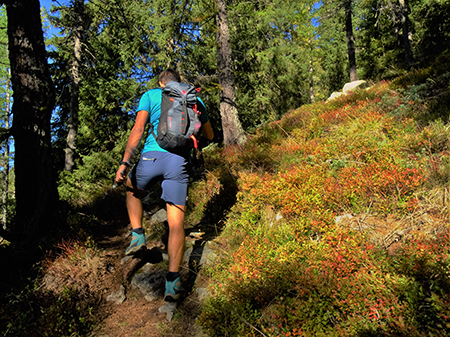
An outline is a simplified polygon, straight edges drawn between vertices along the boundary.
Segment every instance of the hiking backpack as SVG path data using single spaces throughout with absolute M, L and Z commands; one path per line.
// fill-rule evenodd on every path
M 160 147 L 168 151 L 183 154 L 187 153 L 193 146 L 197 149 L 197 142 L 196 137 L 198 134 L 201 126 L 200 117 L 200 113 L 197 109 L 197 92 L 201 91 L 188 84 L 169 81 L 162 90 L 161 113 L 159 120 L 159 124 L 157 128 L 157 133 L 155 134 L 153 125 L 151 123 L 151 131 Z

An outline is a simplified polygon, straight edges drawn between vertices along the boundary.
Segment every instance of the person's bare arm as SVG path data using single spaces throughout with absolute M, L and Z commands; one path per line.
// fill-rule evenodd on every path
M 128 138 L 125 152 L 122 161 L 125 164 L 121 164 L 116 174 L 116 181 L 121 182 L 125 179 L 129 169 L 131 165 L 131 161 L 136 154 L 137 149 L 140 143 L 145 130 L 145 127 L 148 120 L 149 114 L 146 110 L 140 110 L 137 114 L 135 124 L 132 129 Z

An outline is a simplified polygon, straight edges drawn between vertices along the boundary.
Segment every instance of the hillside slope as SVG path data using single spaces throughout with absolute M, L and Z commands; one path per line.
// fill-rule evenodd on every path
M 450 163 L 450 97 L 448 59 L 445 55 L 433 67 L 409 73 L 391 82 L 376 83 L 369 88 L 333 100 L 304 106 L 285 115 L 283 119 L 263 126 L 250 136 L 246 146 L 220 149 L 213 145 L 203 150 L 204 164 L 191 182 L 186 219 L 187 232 L 194 228 L 203 234 L 202 243 L 213 240 L 217 257 L 214 264 L 193 270 L 187 265 L 186 274 L 195 272 L 195 281 L 187 298 L 178 308 L 171 323 L 156 310 L 162 304 L 161 297 L 150 303 L 130 287 L 129 276 L 139 272 L 138 262 L 122 264 L 123 251 L 129 242 L 125 234 L 128 224 L 122 191 L 84 204 L 69 213 L 68 220 L 71 230 L 61 234 L 52 252 L 44 249 L 35 255 L 24 249 L 24 260 L 2 248 L 2 267 L 13 271 L 2 285 L 1 328 L 5 336 L 109 336 L 176 336 L 180 335 L 241 336 L 319 336 L 450 335 L 450 238 L 448 234 Z M 164 248 L 165 228 L 160 226 L 148 226 L 148 247 Z M 106 297 L 121 286 L 127 287 L 127 300 L 121 304 L 106 303 Z M 152 191 L 146 211 L 152 214 L 161 206 L 158 202 L 159 191 Z M 198 298 L 194 289 L 207 286 L 209 296 L 205 300 Z M 48 273 L 59 280 L 54 290 L 49 288 Z M 157 267 L 164 269 L 164 262 L 156 262 Z M 19 289 L 19 282 L 28 286 Z
M 222 154 L 223 164 L 237 177 L 238 187 L 237 201 L 228 216 L 226 225 L 219 240 L 224 248 L 216 267 L 210 270 L 211 296 L 204 306 L 200 321 L 212 336 L 264 335 L 269 336 L 440 335 L 450 332 L 450 299 L 448 215 L 448 187 L 450 175 L 450 147 L 448 70 L 430 68 L 411 73 L 391 83 L 384 82 L 335 100 L 305 106 L 286 115 L 283 119 L 260 128 L 244 148 L 228 148 Z

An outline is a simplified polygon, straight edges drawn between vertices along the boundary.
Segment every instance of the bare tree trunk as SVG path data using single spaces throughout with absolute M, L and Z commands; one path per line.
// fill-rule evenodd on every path
M 313 69 L 312 50 L 312 40 L 310 37 L 308 42 L 309 46 L 309 85 L 310 99 L 312 103 L 315 102 L 314 90 L 313 85 L 314 84 L 313 79 Z
M 345 20 L 345 24 L 347 43 L 349 61 L 350 71 L 350 81 L 357 81 L 356 55 L 354 41 L 354 37 L 352 23 L 352 0 L 344 0 Z
M 15 173 L 16 219 L 12 229 L 15 234 L 21 234 L 20 240 L 30 240 L 36 235 L 44 235 L 55 222 L 58 206 L 58 196 L 51 154 L 50 121 L 54 103 L 54 89 L 48 69 L 40 12 L 39 0 L 5 0 L 8 19 L 8 35 L 9 53 L 13 94 L 13 104 L 12 108 L 13 120 L 12 133 L 15 143 Z
M 406 63 L 410 66 L 414 63 L 414 59 L 411 47 L 410 40 L 412 40 L 412 33 L 410 30 L 409 14 L 410 10 L 409 8 L 409 4 L 407 0 L 399 0 L 400 7 L 400 11 L 402 26 L 402 36 L 403 46 L 405 53 L 405 59 Z
M 3 228 L 6 232 L 7 228 L 7 204 L 8 200 L 9 180 L 9 170 L 10 172 L 9 157 L 10 153 L 9 152 L 10 148 L 9 147 L 9 138 L 7 138 L 5 142 L 4 163 L 4 172 L 5 174 L 3 183 L 2 204 L 2 218 Z M 10 115 L 10 92 L 9 94 L 10 87 L 10 81 L 8 80 L 7 88 L 6 93 L 6 112 L 5 129 L 9 129 L 10 125 L 9 121 Z M 7 72 L 10 73 L 10 71 Z
M 233 72 L 231 68 L 231 52 L 229 26 L 225 0 L 216 0 L 217 7 L 218 11 L 216 20 L 218 29 L 217 34 L 218 51 L 217 52 L 217 59 L 219 71 L 219 85 L 221 86 L 220 99 L 220 109 L 224 139 L 224 145 L 227 146 L 235 144 L 244 144 L 246 137 L 238 117 L 238 112 L 234 101 L 235 97 L 234 80 Z
M 169 19 L 167 20 L 171 23 L 164 28 L 169 31 L 168 35 L 169 39 L 166 44 L 167 55 L 168 59 L 167 64 L 167 68 L 172 68 L 176 69 L 176 64 L 174 55 L 176 50 L 175 37 L 175 31 L 176 27 L 175 18 L 175 0 L 169 0 L 163 4 L 165 5 L 167 11 L 165 14 Z
M 82 14 L 84 10 L 84 0 L 75 0 L 74 8 L 74 12 L 77 19 L 77 25 L 72 31 L 74 38 L 74 52 L 71 71 L 72 75 L 72 85 L 70 107 L 68 123 L 68 131 L 67 142 L 65 152 L 65 170 L 71 172 L 72 172 L 74 164 L 74 159 L 76 148 L 76 141 L 78 125 L 79 99 L 80 76 L 79 71 L 81 56 L 81 36 L 83 27 L 82 24 Z

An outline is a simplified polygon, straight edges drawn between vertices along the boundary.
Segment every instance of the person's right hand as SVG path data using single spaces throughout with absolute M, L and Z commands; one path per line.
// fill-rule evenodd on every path
M 123 164 L 121 164 L 117 172 L 116 173 L 116 182 L 119 183 L 123 183 L 127 176 L 129 171 L 129 167 L 127 165 Z

